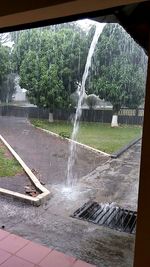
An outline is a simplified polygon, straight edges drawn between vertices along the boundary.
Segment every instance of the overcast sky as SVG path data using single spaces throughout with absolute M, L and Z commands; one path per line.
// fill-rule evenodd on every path
M 78 20 L 77 22 L 83 29 L 88 30 L 92 27 L 90 26 L 97 25 L 98 23 L 99 27 L 103 28 L 105 26 L 103 25 L 107 23 L 100 23 L 90 19 L 84 19 L 82 20 Z

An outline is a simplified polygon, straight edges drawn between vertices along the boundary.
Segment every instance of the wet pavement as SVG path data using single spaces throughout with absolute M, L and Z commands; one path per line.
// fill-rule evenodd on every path
M 81 165 L 78 172 L 80 178 L 77 185 L 72 191 L 68 191 L 63 186 L 64 178 L 58 176 L 64 173 L 66 167 L 61 168 L 66 160 L 67 151 L 63 159 L 63 153 L 68 150 L 64 141 L 57 144 L 56 139 L 36 129 L 29 124 L 27 120 L 10 118 L 0 118 L 0 132 L 25 161 L 30 168 L 38 171 L 46 183 L 46 187 L 52 191 L 52 198 L 46 203 L 39 207 L 33 207 L 8 198 L 0 198 L 0 220 L 1 226 L 5 226 L 6 230 L 47 246 L 53 247 L 59 251 L 63 252 L 100 267 L 132 267 L 134 247 L 134 236 L 126 233 L 123 233 L 87 222 L 71 218 L 70 215 L 77 209 L 89 200 L 101 202 L 114 202 L 125 207 L 129 207 L 136 210 L 137 197 L 139 173 L 140 151 L 140 142 L 132 147 L 118 159 L 111 159 L 103 156 L 99 156 L 90 152 L 90 155 L 82 150 L 81 155 L 83 158 L 79 160 Z M 55 166 L 56 170 L 52 167 L 47 172 L 49 176 L 46 176 L 46 165 L 48 161 L 43 161 L 54 152 L 58 159 Z M 34 156 L 38 151 L 39 146 L 39 153 L 35 160 Z M 48 152 L 45 158 L 43 150 Z M 51 176 L 51 180 L 47 179 Z
M 67 164 L 69 148 L 68 145 L 68 141 L 48 134 L 32 126 L 29 121 L 25 118 L 5 117 L 0 117 L 0 133 L 12 147 L 16 151 L 29 167 L 35 171 L 37 176 L 39 175 L 39 178 L 47 184 L 63 184 L 66 182 Z M 87 174 L 96 168 L 101 163 L 105 162 L 107 158 L 96 153 L 91 152 L 82 148 L 78 147 L 77 152 L 76 166 L 75 167 L 74 176 L 79 177 L 79 178 Z
M 82 178 L 81 182 L 85 187 L 85 185 L 89 187 L 96 188 L 97 192 L 95 196 L 97 202 L 110 202 L 108 203 L 114 202 L 118 205 L 120 205 L 125 208 L 133 210 L 137 210 L 138 187 L 139 183 L 140 156 L 141 152 L 141 143 L 140 141 L 137 143 L 120 156 L 119 158 L 115 159 L 111 159 L 106 162 L 98 167 L 88 175 Z

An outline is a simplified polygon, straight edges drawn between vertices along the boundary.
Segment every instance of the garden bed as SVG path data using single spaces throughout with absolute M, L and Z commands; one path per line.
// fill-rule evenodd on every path
M 18 162 L 13 156 L 3 143 L 0 140 L 0 188 L 2 188 L 16 192 L 23 194 L 27 194 L 27 195 L 35 197 L 36 196 L 39 194 L 34 185 L 32 184 L 27 175 L 21 166 Z

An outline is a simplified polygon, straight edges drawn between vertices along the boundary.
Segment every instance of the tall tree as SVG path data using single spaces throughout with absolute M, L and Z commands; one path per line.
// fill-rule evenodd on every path
M 31 102 L 39 106 L 54 108 L 52 107 L 67 107 L 70 102 L 70 94 L 76 90 L 77 84 L 81 81 L 88 50 L 87 37 L 86 33 L 77 27 L 75 23 L 63 24 L 56 27 L 52 26 L 42 28 L 23 31 L 16 36 L 11 36 L 15 41 L 14 49 L 13 52 L 14 64 L 20 76 L 20 84 L 28 90 L 28 96 Z
M 0 42 L 0 101 L 3 102 L 7 102 L 11 101 L 11 99 L 15 89 L 14 88 L 14 77 L 12 73 L 11 60 L 11 52 L 10 48 L 3 46 Z
M 122 27 L 117 24 L 107 24 L 104 29 L 100 37 L 95 54 L 94 60 L 93 69 L 91 69 L 91 76 L 89 84 L 89 93 L 93 92 L 99 95 L 99 97 L 108 101 L 113 105 L 113 113 L 117 116 L 120 109 L 124 106 L 137 109 L 142 102 L 144 98 L 145 85 L 146 75 L 146 69 L 147 61 L 146 56 L 144 52 L 125 31 Z

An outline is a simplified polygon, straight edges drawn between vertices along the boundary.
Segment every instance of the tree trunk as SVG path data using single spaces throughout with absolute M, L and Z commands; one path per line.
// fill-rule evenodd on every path
M 121 105 L 117 103 L 113 105 L 113 114 L 111 123 L 111 127 L 118 127 L 119 126 L 118 123 L 118 114 L 121 108 Z
M 49 113 L 49 122 L 53 122 L 54 121 L 53 118 L 53 113 Z
M 111 126 L 112 127 L 118 127 L 118 114 L 114 114 L 112 117 Z
M 138 116 L 139 110 L 137 107 L 135 110 L 135 116 Z

